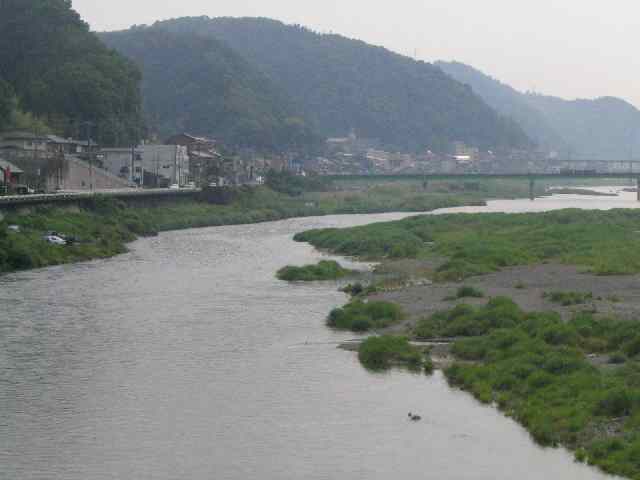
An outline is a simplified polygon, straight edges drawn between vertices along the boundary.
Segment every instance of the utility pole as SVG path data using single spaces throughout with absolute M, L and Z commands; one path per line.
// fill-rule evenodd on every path
M 178 163 L 178 147 L 176 144 L 175 149 L 174 155 L 173 176 L 173 184 L 177 184 L 181 187 L 179 178 L 177 165 Z
M 93 162 L 91 148 L 91 133 L 92 127 L 96 125 L 94 122 L 86 121 L 80 124 L 86 126 L 87 144 L 87 154 L 89 166 L 89 173 L 90 191 L 93 192 L 94 190 L 94 181 Z
M 131 147 L 131 158 L 130 177 L 130 181 L 135 184 L 134 180 L 135 160 L 135 147 L 133 144 Z

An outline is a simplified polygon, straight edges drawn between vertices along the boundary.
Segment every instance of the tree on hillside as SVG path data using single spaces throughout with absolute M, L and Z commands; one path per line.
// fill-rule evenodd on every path
M 88 26 L 71 7 L 71 2 L 67 0 L 1 0 L 0 7 L 0 71 L 16 93 L 22 109 L 36 116 L 45 118 L 60 134 L 77 135 L 79 124 L 85 121 L 92 121 L 101 125 L 100 134 L 106 143 L 115 143 L 116 136 L 124 144 L 132 143 L 141 124 L 139 83 L 141 79 L 138 69 L 128 60 L 103 45 L 95 34 L 91 33 Z M 115 125 L 121 125 L 119 131 L 114 131 Z
M 12 88 L 7 82 L 0 78 L 0 130 L 4 129 L 11 125 L 14 115 L 16 107 L 16 99 Z
M 212 18 L 201 17 L 176 19 L 157 23 L 152 28 L 213 38 L 225 43 L 289 96 L 301 112 L 301 116 L 321 134 L 329 137 L 344 136 L 354 129 L 360 137 L 378 139 L 388 148 L 409 151 L 421 151 L 427 148 L 437 151 L 446 151 L 456 140 L 484 148 L 507 147 L 529 147 L 531 142 L 519 126 L 499 115 L 468 87 L 454 80 L 436 67 L 363 42 L 336 35 L 319 34 L 308 29 L 262 18 Z
M 293 150 L 303 152 L 311 150 L 320 143 L 320 139 L 300 114 L 284 91 L 248 62 L 227 46 L 213 38 L 205 38 L 188 32 L 177 34 L 160 29 L 138 27 L 127 31 L 102 34 L 103 41 L 136 62 L 144 72 L 143 85 L 145 111 L 148 124 L 161 136 L 168 136 L 177 131 L 187 131 L 193 134 L 213 137 L 228 145 L 271 151 Z

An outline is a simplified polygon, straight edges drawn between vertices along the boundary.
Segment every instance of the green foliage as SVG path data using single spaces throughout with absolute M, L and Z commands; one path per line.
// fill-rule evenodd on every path
M 356 332 L 364 332 L 374 329 L 381 329 L 396 323 L 404 318 L 404 313 L 398 305 L 389 302 L 381 301 L 373 301 L 365 302 L 356 298 L 343 307 L 335 309 L 331 312 L 326 322 L 330 327 L 342 330 L 350 330 Z
M 349 284 L 341 289 L 339 290 L 353 297 L 356 297 L 362 294 L 366 291 L 364 286 L 360 283 L 358 282 L 354 284 Z
M 504 297 L 496 297 L 488 302 L 486 306 L 475 308 L 469 305 L 461 304 L 448 311 L 436 313 L 428 318 L 421 319 L 416 326 L 414 334 L 418 339 L 430 339 L 442 337 L 467 337 L 484 335 L 497 328 L 511 328 L 523 323 L 526 317 L 525 313 L 511 300 Z
M 283 89 L 298 107 L 307 124 L 316 126 L 321 134 L 328 137 L 343 136 L 355 128 L 359 136 L 380 139 L 384 144 L 404 150 L 447 150 L 452 142 L 458 140 L 483 147 L 528 145 L 528 140 L 520 128 L 510 121 L 500 117 L 467 87 L 454 81 L 433 65 L 416 61 L 381 48 L 336 35 L 320 35 L 299 26 L 290 26 L 268 19 L 200 18 L 179 19 L 158 23 L 153 28 L 184 34 L 204 36 L 222 41 Z
M 109 144 L 132 141 L 141 127 L 140 111 L 139 72 L 130 62 L 105 47 L 71 7 L 71 2 L 64 0 L 4 0 L 0 8 L 0 36 L 3 40 L 0 52 L 0 71 L 19 97 L 22 110 L 42 119 L 57 132 L 70 135 L 78 135 L 79 122 L 89 120 L 97 122 L 99 139 L 104 143 Z
M 559 304 L 563 306 L 581 305 L 593 300 L 593 293 L 573 292 L 561 292 L 556 291 L 552 292 L 544 292 L 543 297 L 551 301 L 551 302 Z
M 305 192 L 323 192 L 329 189 L 331 182 L 327 177 L 317 176 L 302 176 L 296 175 L 287 170 L 280 172 L 271 169 L 267 174 L 266 179 L 266 185 L 274 191 L 292 196 L 299 196 Z
M 451 350 L 457 358 L 465 361 L 455 363 L 445 372 L 451 384 L 470 392 L 479 400 L 486 403 L 495 403 L 505 412 L 526 427 L 540 444 L 552 446 L 563 445 L 576 451 L 576 458 L 600 467 L 608 472 L 635 478 L 640 475 L 640 457 L 636 456 L 640 442 L 640 364 L 628 361 L 617 368 L 598 369 L 587 360 L 586 355 L 592 353 L 611 353 L 613 359 L 621 346 L 630 345 L 640 334 L 638 323 L 596 318 L 586 314 L 579 314 L 566 324 L 555 314 L 534 313 L 526 314 L 506 299 L 500 299 L 499 306 L 490 304 L 480 309 L 460 308 L 445 312 L 435 319 L 435 324 L 447 328 L 449 323 L 457 318 L 470 318 L 483 327 L 474 332 L 477 336 L 457 341 Z
M 9 84 L 0 77 L 0 130 L 6 128 L 12 124 L 17 104 L 17 101 L 13 89 L 10 84 Z
M 114 202 L 115 214 L 108 217 L 96 210 L 88 208 L 79 212 L 68 212 L 49 207 L 39 207 L 37 211 L 27 216 L 8 217 L 4 223 L 0 222 L 0 273 L 74 262 L 91 258 L 102 258 L 126 252 L 125 243 L 134 240 L 137 234 L 155 234 L 154 226 L 148 224 L 144 217 Z M 42 237 L 48 231 L 55 231 L 77 238 L 73 245 L 64 246 L 50 245 Z M 20 225 L 21 229 L 20 233 L 7 231 L 8 224 Z
M 419 237 L 409 234 L 404 230 L 390 225 L 386 228 L 375 230 L 369 226 L 357 227 L 349 230 L 349 234 L 345 235 L 346 230 L 332 229 L 314 230 L 298 234 L 293 238 L 299 242 L 308 242 L 319 248 L 325 249 L 345 255 L 358 255 L 363 257 L 380 258 L 386 257 L 397 258 L 415 257 L 424 244 Z
M 485 297 L 484 292 L 474 287 L 470 286 L 461 286 L 457 291 L 456 295 L 458 299 L 467 298 L 481 298 Z
M 167 136 L 177 131 L 186 131 L 213 137 L 228 145 L 256 148 L 271 151 L 295 150 L 305 151 L 314 149 L 320 141 L 278 84 L 221 42 L 212 37 L 205 37 L 194 32 L 174 33 L 155 27 L 135 27 L 126 31 L 101 34 L 101 38 L 109 45 L 138 64 L 143 72 L 142 85 L 147 122 L 158 134 Z
M 307 282 L 312 281 L 335 280 L 354 274 L 356 272 L 343 268 L 338 262 L 332 261 L 321 261 L 316 265 L 307 265 L 302 267 L 288 266 L 281 269 L 277 272 L 277 278 L 284 281 L 294 282 L 295 281 L 303 281 Z
M 317 247 L 336 253 L 369 258 L 414 258 L 426 255 L 444 257 L 449 259 L 437 269 L 434 279 L 444 281 L 459 281 L 471 276 L 492 272 L 508 266 L 527 265 L 551 261 L 588 267 L 591 272 L 601 275 L 640 273 L 640 237 L 635 233 L 640 223 L 640 212 L 635 210 L 590 211 L 574 210 L 563 210 L 543 213 L 509 214 L 468 214 L 420 216 L 399 221 L 374 224 L 356 228 L 314 230 L 297 235 L 295 240 L 308 242 Z
M 386 370 L 394 366 L 404 366 L 412 370 L 419 370 L 424 364 L 423 360 L 424 356 L 418 349 L 410 344 L 407 338 L 403 337 L 389 336 L 383 336 L 379 337 L 370 337 L 362 343 L 359 349 L 359 361 L 367 368 L 374 371 Z M 432 362 L 427 362 L 425 371 L 429 372 L 430 367 L 432 372 Z

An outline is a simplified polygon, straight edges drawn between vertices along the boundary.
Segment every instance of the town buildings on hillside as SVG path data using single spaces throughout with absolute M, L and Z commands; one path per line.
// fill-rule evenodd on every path
M 170 138 L 164 143 L 144 143 L 136 147 L 102 148 L 92 140 L 78 140 L 51 135 L 44 135 L 23 131 L 0 132 L 0 158 L 3 166 L 0 176 L 0 191 L 20 190 L 24 187 L 28 191 L 50 192 L 63 191 L 84 191 L 129 188 L 166 188 L 170 186 L 187 186 L 204 179 L 205 175 L 219 170 L 222 160 L 214 140 L 182 134 Z M 222 179 L 215 178 L 217 183 L 224 183 Z

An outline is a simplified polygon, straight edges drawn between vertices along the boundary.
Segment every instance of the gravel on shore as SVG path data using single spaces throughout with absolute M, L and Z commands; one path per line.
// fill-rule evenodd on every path
M 599 276 L 586 272 L 579 267 L 556 264 L 544 264 L 540 265 L 511 267 L 494 273 L 468 279 L 461 283 L 435 283 L 430 285 L 416 286 L 376 294 L 370 299 L 390 301 L 401 305 L 407 314 L 407 318 L 403 323 L 390 328 L 389 333 L 406 333 L 417 321 L 438 311 L 447 310 L 460 303 L 475 305 L 483 305 L 490 297 L 505 296 L 511 298 L 526 311 L 557 311 L 564 319 L 568 319 L 577 311 L 588 311 L 598 315 L 630 320 L 640 319 L 640 275 L 623 275 Z M 592 293 L 594 298 L 583 305 L 561 306 L 544 297 L 544 292 L 571 292 Z M 461 285 L 473 286 L 485 293 L 485 298 L 468 298 L 452 300 L 446 300 L 454 296 Z

